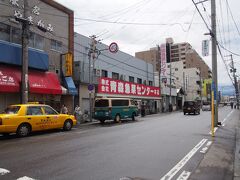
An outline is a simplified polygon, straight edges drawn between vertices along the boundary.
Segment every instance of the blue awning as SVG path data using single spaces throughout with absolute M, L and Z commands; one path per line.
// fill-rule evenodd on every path
M 22 50 L 21 45 L 4 41 L 0 40 L 0 63 L 10 64 L 20 66 L 22 65 Z M 47 53 L 43 51 L 31 48 L 28 48 L 29 57 L 29 68 L 33 68 L 39 70 L 48 71 L 49 67 L 49 57 Z
M 78 93 L 75 85 L 73 81 L 72 77 L 65 77 L 64 80 L 65 85 L 68 90 L 68 94 L 75 95 L 79 94 Z

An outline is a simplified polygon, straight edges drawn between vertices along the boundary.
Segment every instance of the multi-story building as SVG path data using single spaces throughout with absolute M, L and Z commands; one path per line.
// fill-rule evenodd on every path
M 150 50 L 138 52 L 135 53 L 135 57 L 136 57 L 145 61 L 149 63 L 153 64 L 154 69 L 154 73 L 155 72 L 160 70 L 160 58 L 159 47 L 154 47 L 156 48 L 150 48 Z
M 89 111 L 90 107 L 90 98 L 89 93 L 94 94 L 94 98 L 99 97 L 128 97 L 132 98 L 136 100 L 140 103 L 144 102 L 147 107 L 147 111 L 150 113 L 156 112 L 159 108 L 160 91 L 159 87 L 155 87 L 154 82 L 154 74 L 153 65 L 142 60 L 120 51 L 113 53 L 109 52 L 107 45 L 100 43 L 96 43 L 97 54 L 94 61 L 90 67 L 89 64 L 89 60 L 90 44 L 92 44 L 91 38 L 86 37 L 82 35 L 75 33 L 75 50 L 74 69 L 75 73 L 74 79 L 76 83 L 79 90 L 79 95 L 76 99 L 75 103 L 78 103 L 83 111 L 85 110 Z M 89 90 L 89 85 L 91 81 L 94 86 L 94 91 Z M 89 72 L 93 71 L 93 73 Z
M 188 42 L 180 43 L 174 43 L 172 38 L 166 38 L 166 44 L 161 45 L 160 47 L 152 48 L 148 51 L 138 52 L 135 53 L 135 56 L 148 62 L 153 64 L 155 71 L 159 71 L 161 63 L 161 72 L 166 71 L 165 75 L 161 77 L 162 90 L 162 96 L 164 96 L 162 103 L 164 106 L 168 107 L 168 104 L 176 104 L 180 108 L 184 100 L 195 100 L 201 97 L 201 83 L 203 79 L 211 78 L 211 72 L 208 66 Z M 162 58 L 166 56 L 166 65 L 162 65 Z M 182 96 L 178 93 L 184 91 L 186 96 Z M 192 90 L 188 89 L 189 84 L 193 86 Z M 159 73 L 155 72 L 157 77 Z M 162 56 L 162 52 L 164 55 Z M 193 73 L 192 75 L 189 73 Z M 161 49 L 164 48 L 164 50 Z
M 199 68 L 201 73 L 200 74 L 202 79 L 207 79 L 212 77 L 210 68 L 208 66 L 195 50 L 194 50 L 190 44 L 186 42 L 180 43 L 174 43 L 172 38 L 167 38 L 166 41 L 167 47 L 166 51 L 167 59 L 167 63 L 172 62 L 182 61 L 184 65 L 184 69 L 187 68 Z M 158 71 L 160 66 L 160 61 L 161 53 L 160 48 L 156 47 L 157 48 L 151 48 L 151 49 L 147 51 L 137 52 L 135 53 L 135 57 L 142 59 L 148 62 L 153 64 L 155 72 L 156 71 Z
M 44 0 L 34 0 L 28 1 L 28 7 L 24 7 L 24 0 L 13 1 L 5 0 L 1 0 L 0 7 L 0 62 L 0 111 L 10 104 L 20 103 L 23 92 L 21 92 L 21 74 L 22 60 L 21 56 L 22 48 L 21 44 L 22 32 L 22 23 L 29 23 L 29 32 L 27 38 L 29 43 L 28 54 L 28 66 L 29 70 L 25 78 L 28 84 L 28 101 L 39 101 L 43 103 L 49 104 L 59 110 L 62 103 L 65 103 L 69 108 L 71 113 L 73 105 L 73 96 L 76 92 L 72 79 L 71 74 L 61 73 L 63 69 L 61 65 L 65 65 L 64 54 L 69 53 L 73 53 L 73 40 L 74 36 L 73 27 L 74 14 L 73 11 L 54 1 Z M 24 18 L 24 11 L 27 11 L 28 16 Z M 70 66 L 71 64 L 71 59 L 68 59 Z M 63 74 L 63 78 L 61 78 L 61 74 Z M 69 66 L 66 67 L 71 70 Z

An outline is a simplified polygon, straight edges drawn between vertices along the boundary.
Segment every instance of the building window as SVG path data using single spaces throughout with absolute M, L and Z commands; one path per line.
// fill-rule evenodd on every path
M 29 45 L 30 47 L 43 50 L 44 46 L 44 37 L 35 33 L 31 32 L 30 31 L 29 41 Z
M 178 68 L 175 68 L 175 71 L 178 71 Z
M 141 78 L 137 78 L 137 82 L 138 84 L 142 84 L 142 79 Z
M 119 78 L 119 73 L 112 72 L 112 79 L 118 80 Z
M 108 77 L 108 71 L 104 70 L 102 70 L 102 77 Z
M 178 49 L 174 50 L 172 50 L 171 53 L 179 53 Z
M 62 42 L 55 40 L 52 39 L 51 42 L 51 49 L 53 50 L 60 51 L 61 53 L 62 49 Z
M 17 28 L 12 28 L 12 42 L 14 43 L 21 44 L 21 39 L 22 35 L 21 34 L 21 30 Z
M 175 45 L 171 46 L 171 49 L 177 49 L 178 47 L 178 45 Z
M 40 35 L 36 34 L 35 35 L 34 48 L 38 49 L 42 49 L 43 51 L 44 43 L 44 37 Z
M 129 77 L 129 82 L 135 83 L 134 82 L 134 77 L 130 76 Z
M 6 41 L 10 41 L 10 26 L 0 23 L 0 39 Z
M 149 81 L 149 86 L 153 86 L 153 81 Z

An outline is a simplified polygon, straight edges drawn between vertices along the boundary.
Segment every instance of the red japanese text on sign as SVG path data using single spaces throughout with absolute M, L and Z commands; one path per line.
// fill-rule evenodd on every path
M 129 95 L 136 96 L 155 97 L 160 97 L 160 88 L 158 87 L 148 86 L 141 84 L 139 84 L 128 82 L 118 80 L 114 80 L 110 78 L 99 78 L 98 91 L 98 93 L 110 94 Z

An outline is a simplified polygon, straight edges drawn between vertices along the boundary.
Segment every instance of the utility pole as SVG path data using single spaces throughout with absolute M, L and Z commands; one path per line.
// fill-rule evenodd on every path
M 161 46 L 157 45 L 157 59 L 159 63 L 159 71 L 158 75 L 159 79 L 159 87 L 161 91 L 161 64 L 160 51 L 160 47 Z M 162 108 L 163 104 L 160 106 L 160 103 L 161 105 L 161 100 L 159 100 L 159 106 L 160 108 L 161 107 L 161 109 L 159 109 L 159 111 L 160 113 Z
M 237 81 L 236 72 L 236 68 L 235 68 L 233 59 L 232 54 L 230 55 L 231 59 L 231 67 L 230 72 L 234 73 L 233 74 L 234 82 L 236 97 L 237 103 L 237 109 L 239 109 L 239 91 Z
M 211 29 L 212 45 L 212 75 L 213 83 L 212 81 L 213 87 L 214 92 L 215 90 L 215 96 L 213 100 L 214 100 L 214 127 L 217 127 L 218 125 L 218 100 L 217 102 L 218 95 L 217 97 L 218 90 L 218 86 L 217 69 L 217 42 L 216 25 L 216 5 L 215 0 L 211 0 L 211 25 L 212 31 Z
M 24 16 L 22 20 L 18 20 L 22 22 L 22 65 L 21 82 L 21 103 L 24 104 L 28 102 L 28 47 L 29 29 L 29 22 L 27 21 L 28 13 L 28 0 L 24 0 L 24 12 L 23 14 Z
M 94 35 L 89 38 L 91 38 L 91 42 L 90 47 L 88 54 L 89 58 L 89 84 L 88 88 L 89 92 L 89 107 L 90 111 L 89 113 L 90 117 L 89 118 L 91 123 L 92 121 L 92 117 L 93 113 L 92 115 L 93 109 L 93 95 L 92 97 L 94 88 L 93 81 L 94 77 L 92 76 L 94 76 L 93 71 L 95 62 L 93 61 L 95 61 L 96 45 L 96 36 Z
M 184 97 L 184 101 L 186 101 L 186 91 L 185 78 L 185 72 L 183 70 L 183 85 Z

